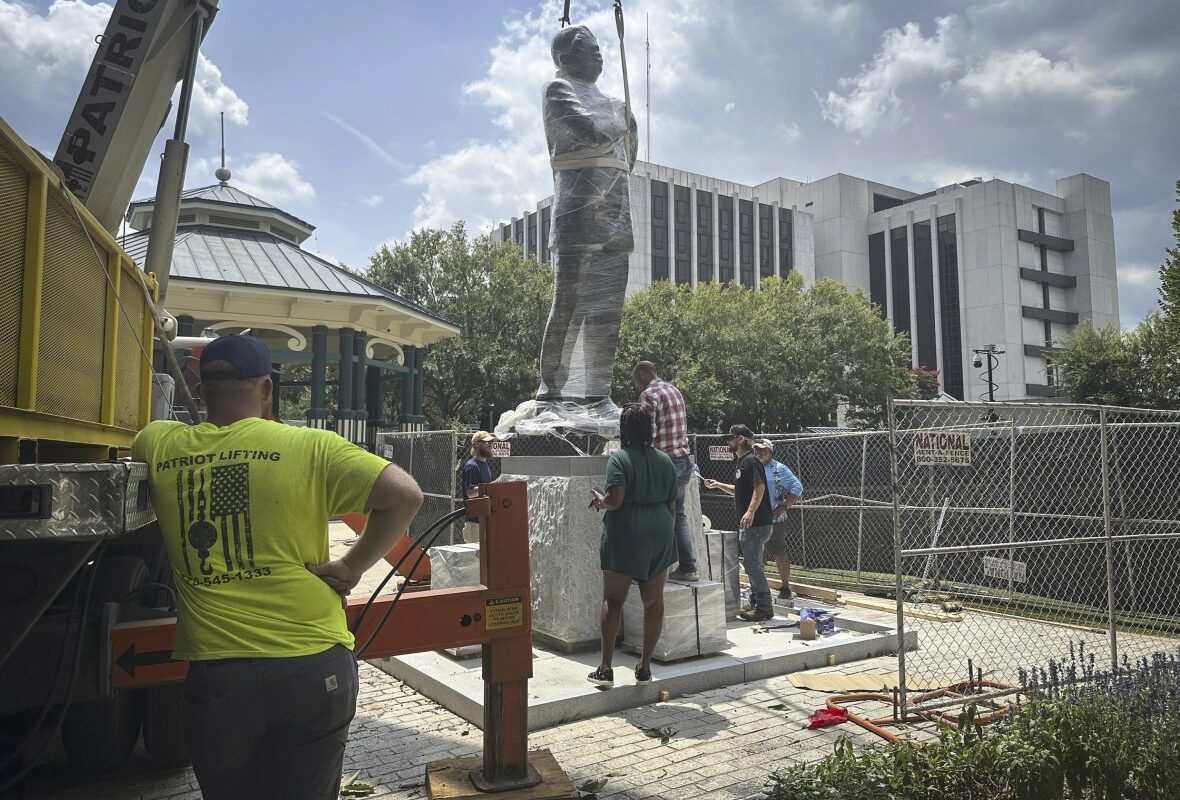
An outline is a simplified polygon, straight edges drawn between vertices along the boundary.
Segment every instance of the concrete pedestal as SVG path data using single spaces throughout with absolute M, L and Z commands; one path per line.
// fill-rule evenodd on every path
M 598 648 L 600 635 L 599 622 L 602 594 L 599 548 L 602 532 L 602 514 L 588 507 L 592 497 L 591 489 L 604 488 L 607 456 L 508 456 L 501 460 L 501 481 L 524 481 L 528 483 L 533 631 L 534 641 L 561 652 L 571 653 Z M 694 551 L 699 564 L 704 561 L 705 539 L 702 529 L 697 481 L 690 481 L 686 498 L 686 513 L 695 536 Z
M 669 582 L 665 585 L 664 600 L 665 608 L 662 631 L 651 656 L 658 662 L 667 662 L 719 652 L 727 647 L 725 610 L 722 584 L 710 581 L 699 581 L 692 583 Z M 638 654 L 642 653 L 644 611 L 638 587 L 632 586 L 623 610 L 623 650 Z

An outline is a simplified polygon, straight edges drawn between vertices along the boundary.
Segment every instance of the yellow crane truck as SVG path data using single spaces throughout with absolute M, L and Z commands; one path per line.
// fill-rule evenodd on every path
M 110 769 L 122 764 L 142 734 L 148 753 L 163 764 L 186 761 L 181 733 L 179 684 L 116 691 L 111 675 L 116 666 L 132 671 L 143 654 L 113 652 L 109 632 L 116 623 L 173 614 L 175 599 L 169 566 L 154 525 L 144 465 L 123 460 L 137 431 L 156 415 L 171 413 L 172 380 L 153 369 L 153 355 L 171 349 L 152 346 L 167 326 L 157 304 L 167 279 L 187 152 L 184 137 L 199 47 L 217 11 L 216 0 L 117 0 L 54 160 L 41 156 L 0 118 L 0 793 L 17 782 L 59 737 L 70 760 L 84 767 Z M 177 94 L 174 136 L 167 141 L 157 189 L 157 213 L 145 265 L 136 265 L 118 245 L 115 235 L 157 133 L 170 115 L 173 94 Z

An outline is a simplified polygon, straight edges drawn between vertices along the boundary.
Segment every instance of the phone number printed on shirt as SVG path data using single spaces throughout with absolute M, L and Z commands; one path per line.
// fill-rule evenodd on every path
M 193 586 L 202 586 L 209 587 L 232 583 L 238 581 L 246 581 L 268 576 L 272 574 L 270 566 L 245 570 L 230 573 L 224 573 L 219 575 L 200 577 L 192 577 L 185 575 L 179 576 L 183 581 Z

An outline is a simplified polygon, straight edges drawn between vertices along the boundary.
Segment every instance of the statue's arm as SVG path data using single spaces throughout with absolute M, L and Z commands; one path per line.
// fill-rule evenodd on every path
M 595 142 L 604 142 L 610 139 L 609 135 L 603 133 L 595 124 L 594 114 L 584 105 L 567 81 L 558 79 L 550 82 L 546 87 L 543 98 L 544 117 L 546 121 L 559 121 L 570 128 L 579 140 Z
M 633 169 L 637 158 L 638 142 L 637 122 L 634 114 L 628 114 L 628 127 L 629 135 L 627 138 L 628 148 L 627 157 L 630 168 Z

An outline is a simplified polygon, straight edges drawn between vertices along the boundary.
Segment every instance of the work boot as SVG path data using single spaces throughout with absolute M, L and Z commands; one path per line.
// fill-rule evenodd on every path
M 699 581 L 699 575 L 695 570 L 691 571 L 685 571 L 678 569 L 671 572 L 668 577 L 669 580 L 687 582 L 695 582 Z
M 609 688 L 613 687 L 613 669 L 609 667 L 600 667 L 586 677 L 590 682 L 600 687 Z
M 738 614 L 738 618 L 745 621 L 756 622 L 766 621 L 774 618 L 773 611 L 762 609 L 755 608 L 748 610 L 744 610 Z

